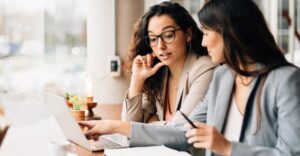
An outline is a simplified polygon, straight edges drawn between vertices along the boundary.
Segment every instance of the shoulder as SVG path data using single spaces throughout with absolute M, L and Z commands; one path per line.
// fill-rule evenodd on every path
M 270 74 L 276 75 L 279 76 L 279 74 L 288 74 L 299 73 L 299 71 L 300 71 L 298 67 L 290 66 L 281 66 L 283 67 L 279 67 L 271 71 Z
M 190 71 L 190 74 L 194 75 L 195 74 L 197 75 L 209 71 L 213 72 L 214 70 L 218 65 L 212 63 L 211 58 L 208 56 L 194 56 L 196 60 L 193 65 L 193 66 Z
M 233 76 L 233 73 L 230 67 L 225 64 L 221 64 L 223 65 L 218 65 L 220 66 L 216 67 L 214 74 L 214 78 L 220 78 L 226 76 L 224 77 L 229 76 Z
M 206 56 L 197 56 L 197 60 L 194 64 L 194 67 L 216 67 L 217 65 L 212 63 L 212 61 L 210 57 L 205 55 Z
M 292 66 L 283 66 L 278 68 L 277 68 L 273 70 L 269 73 L 267 77 L 267 81 L 269 81 L 273 84 L 291 83 L 298 82 L 296 83 L 300 83 L 300 69 L 296 67 Z

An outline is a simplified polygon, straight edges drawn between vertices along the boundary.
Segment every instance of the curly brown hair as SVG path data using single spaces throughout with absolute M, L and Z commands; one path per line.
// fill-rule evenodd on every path
M 139 55 L 144 55 L 148 54 L 152 52 L 152 48 L 147 44 L 145 38 L 148 34 L 148 27 L 149 21 L 152 17 L 156 16 L 167 15 L 172 18 L 175 22 L 181 29 L 183 32 L 187 32 L 188 29 L 191 29 L 192 35 L 191 45 L 191 49 L 189 50 L 187 45 L 187 51 L 195 53 L 200 56 L 203 55 L 207 55 L 207 51 L 206 48 L 202 47 L 201 44 L 203 34 L 202 33 L 193 19 L 186 9 L 185 9 L 177 3 L 167 2 L 163 2 L 153 6 L 135 23 L 134 28 L 134 32 L 128 49 L 129 57 L 129 65 L 128 69 L 131 69 L 134 58 Z M 157 99 L 163 108 L 163 104 L 159 97 L 161 96 L 162 85 L 163 79 L 163 72 L 166 67 L 163 67 L 157 71 L 157 73 L 147 79 L 144 84 L 143 93 L 145 93 L 148 99 L 151 103 L 155 103 Z M 156 59 L 155 58 L 154 64 L 160 60 Z

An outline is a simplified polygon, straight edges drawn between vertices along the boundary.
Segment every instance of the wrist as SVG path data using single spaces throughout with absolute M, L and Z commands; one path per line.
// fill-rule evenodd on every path
M 142 79 L 132 77 L 131 80 L 128 94 L 128 98 L 130 98 L 136 95 L 141 92 L 142 92 L 144 85 L 144 80 Z
M 224 154 L 227 156 L 231 155 L 232 146 L 232 142 L 228 141 L 226 144 Z
M 143 82 L 147 79 L 143 77 L 138 74 L 134 73 L 132 73 L 131 77 L 131 81 L 136 82 Z
M 114 133 L 120 133 L 128 137 L 131 137 L 129 136 L 131 131 L 131 126 L 130 122 L 125 121 L 121 121 L 117 120 L 115 121 L 114 121 L 112 129 L 113 134 Z

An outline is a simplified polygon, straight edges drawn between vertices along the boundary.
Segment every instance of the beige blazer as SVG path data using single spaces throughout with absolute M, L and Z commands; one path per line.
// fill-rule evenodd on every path
M 189 53 L 186 59 L 181 76 L 177 92 L 176 105 L 176 109 L 181 103 L 180 110 L 185 113 L 189 114 L 199 102 L 203 99 L 207 92 L 210 82 L 212 79 L 214 68 L 217 66 L 213 64 L 208 56 L 198 56 L 193 53 Z M 147 98 L 145 94 L 141 93 L 129 99 L 127 98 L 127 93 L 125 99 L 123 103 L 122 114 L 122 120 L 132 121 L 139 122 L 147 122 L 149 118 L 153 115 L 157 115 L 160 121 L 164 120 L 163 119 L 163 109 L 156 100 L 156 103 L 150 103 Z M 164 76 L 162 94 L 161 98 L 164 98 L 167 80 L 168 75 L 167 68 Z M 173 118 L 174 119 L 178 118 L 176 114 Z

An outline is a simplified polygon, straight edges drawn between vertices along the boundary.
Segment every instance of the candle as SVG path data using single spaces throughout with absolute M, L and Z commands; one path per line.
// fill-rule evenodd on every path
M 86 97 L 87 95 L 86 99 L 86 103 L 93 103 L 93 84 L 91 80 L 89 79 L 87 79 L 86 82 L 86 87 L 85 85 L 86 89 Z
M 86 82 L 86 94 L 88 97 L 92 97 L 93 91 L 93 85 L 92 81 L 88 80 Z
M 87 97 L 86 98 L 86 103 L 93 103 L 93 96 L 89 96 Z

